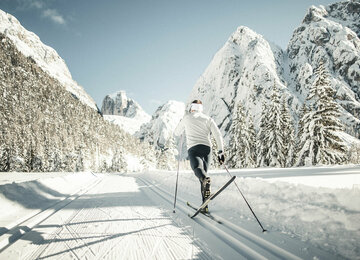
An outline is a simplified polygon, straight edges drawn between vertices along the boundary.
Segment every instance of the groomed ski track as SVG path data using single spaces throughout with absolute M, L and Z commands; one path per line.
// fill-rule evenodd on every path
M 267 233 L 249 231 L 245 228 L 237 225 L 223 218 L 218 214 L 212 214 L 223 223 L 221 225 L 200 214 L 194 219 L 189 218 L 187 213 L 194 213 L 186 204 L 186 199 L 178 197 L 176 209 L 176 213 L 172 213 L 174 198 L 174 194 L 164 187 L 147 178 L 146 174 L 131 174 L 127 175 L 101 174 L 89 185 L 61 201 L 21 221 L 17 221 L 8 231 L 0 236 L 0 259 L 303 259 L 308 258 L 314 254 L 328 259 L 334 258 L 330 254 L 302 244 L 298 241 L 293 241 L 282 234 L 277 234 L 271 230 Z M 271 243 L 273 239 L 287 241 L 284 248 L 275 243 Z M 288 248 L 294 249 L 289 253 Z M 308 248 L 304 252 L 301 248 Z

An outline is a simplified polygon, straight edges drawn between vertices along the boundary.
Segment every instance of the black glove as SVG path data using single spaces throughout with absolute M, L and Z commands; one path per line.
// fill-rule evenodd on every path
M 219 150 L 218 153 L 218 160 L 221 166 L 224 162 L 225 160 L 224 152 L 221 150 Z

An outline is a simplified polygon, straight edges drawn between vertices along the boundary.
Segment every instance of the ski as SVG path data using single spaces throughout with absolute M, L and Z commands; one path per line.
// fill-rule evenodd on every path
M 234 176 L 228 181 L 214 193 L 210 195 L 208 199 L 197 209 L 195 213 L 191 216 L 189 217 L 193 218 L 199 214 L 203 208 L 205 208 L 210 202 L 212 200 L 218 195 L 230 184 L 235 180 L 236 176 Z
M 202 212 L 200 213 L 207 217 L 216 222 L 220 224 L 223 224 L 223 222 L 215 218 L 211 213 L 207 212 L 208 213 L 204 212 Z M 199 209 L 197 208 L 188 202 L 187 201 L 187 206 L 188 206 L 194 210 L 196 211 Z M 188 214 L 190 218 L 193 215 L 189 214 Z

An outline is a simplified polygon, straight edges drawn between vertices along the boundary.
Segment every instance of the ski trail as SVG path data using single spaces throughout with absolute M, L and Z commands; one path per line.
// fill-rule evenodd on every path
M 33 227 L 49 218 L 65 207 L 73 201 L 78 199 L 81 195 L 85 193 L 90 189 L 97 185 L 101 180 L 97 179 L 93 183 L 89 184 L 86 188 L 82 188 L 73 194 L 59 201 L 45 209 L 34 214 L 30 216 L 25 219 L 20 218 L 22 221 L 14 221 L 15 224 L 10 227 L 9 231 L 0 236 L 0 253 L 3 251 L 13 243 L 19 239 L 32 229 Z
M 92 186 L 85 192 L 50 215 L 38 221 L 22 236 L 16 241 L 0 252 L 1 259 L 106 259 L 188 259 L 194 250 L 194 258 L 201 259 L 214 259 L 208 249 L 200 246 L 189 233 L 187 229 L 176 223 L 169 215 L 167 211 L 159 207 L 156 200 L 149 198 L 148 187 L 141 187 L 136 178 L 109 174 L 104 176 L 96 185 Z
M 337 259 L 332 255 L 313 247 L 309 248 L 300 241 L 296 241 L 292 242 L 285 234 L 281 234 L 274 232 L 261 233 L 261 236 L 249 231 L 244 228 L 222 218 L 216 214 L 211 214 L 223 224 L 220 224 L 200 214 L 192 220 L 197 223 L 196 229 L 201 229 L 196 236 L 205 237 L 205 241 L 209 241 L 209 247 L 216 251 L 224 251 L 233 256 L 235 254 L 230 252 L 232 250 L 236 251 L 237 255 L 236 259 L 292 259 L 297 260 L 309 257 L 307 253 L 310 249 L 314 253 L 322 256 L 326 259 Z M 141 179 L 149 188 L 153 192 L 159 196 L 170 208 L 173 202 L 174 195 L 164 187 L 158 183 L 144 179 L 147 176 L 142 176 Z M 181 217 L 177 216 L 173 218 L 185 218 L 190 219 L 186 214 L 195 212 L 185 204 L 187 202 L 178 196 L 178 202 L 176 211 L 177 215 L 181 215 Z M 270 241 L 272 240 L 277 241 L 281 238 L 294 244 L 287 245 L 283 248 Z M 215 242 L 209 239 L 209 233 L 212 233 L 216 238 Z M 234 258 L 232 257 L 226 257 L 222 255 L 225 258 Z M 291 252 L 286 249 L 291 248 Z

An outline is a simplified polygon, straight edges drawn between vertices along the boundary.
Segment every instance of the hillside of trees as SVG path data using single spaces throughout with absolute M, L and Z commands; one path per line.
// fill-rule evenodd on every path
M 81 171 L 85 170 L 100 171 L 114 171 L 119 172 L 127 170 L 127 156 L 131 155 L 140 158 L 144 167 L 153 163 L 154 151 L 148 144 L 142 143 L 116 126 L 104 120 L 102 116 L 95 110 L 82 103 L 56 80 L 40 69 L 31 57 L 26 57 L 18 51 L 10 39 L 0 33 L 0 109 L 1 113 L 0 124 L 0 171 Z
M 352 163 L 360 163 L 360 149 L 359 142 L 350 144 L 344 141 L 345 131 L 339 117 L 341 108 L 334 100 L 335 94 L 330 82 L 329 77 L 323 62 L 320 62 L 314 73 L 314 80 L 309 89 L 309 94 L 298 115 L 299 123 L 297 124 L 291 115 L 285 99 L 281 94 L 275 82 L 272 89 L 272 94 L 267 102 L 263 103 L 259 130 L 255 132 L 252 115 L 240 104 L 234 112 L 230 130 L 232 141 L 227 153 L 231 167 L 236 168 L 271 167 L 288 167 L 299 166 L 330 165 Z

